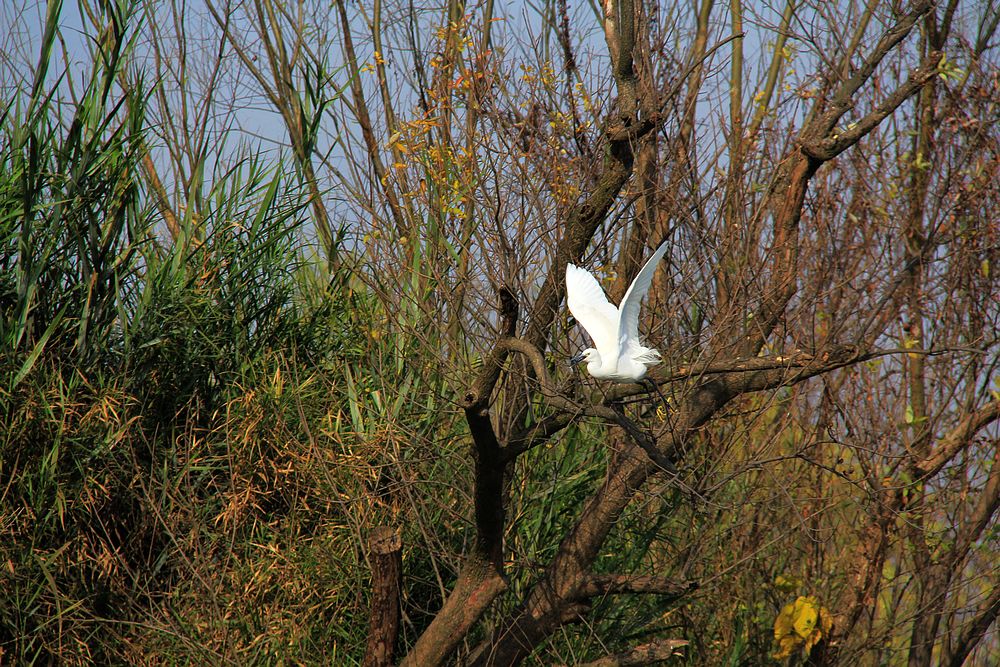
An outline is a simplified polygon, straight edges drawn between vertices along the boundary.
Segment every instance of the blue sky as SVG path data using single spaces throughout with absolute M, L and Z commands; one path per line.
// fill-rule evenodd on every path
M 219 78 L 219 102 L 209 115 L 214 138 L 205 147 L 212 153 L 206 163 L 224 171 L 229 157 L 247 148 L 272 156 L 287 155 L 286 127 L 228 45 L 223 47 L 223 66 Z M 10 0 L 0 6 L 0 85 L 19 80 L 22 92 L 36 62 L 46 3 L 36 0 Z M 503 19 L 494 24 L 496 48 L 507 49 L 508 62 L 530 62 L 554 52 L 556 65 L 561 66 L 558 44 L 544 39 L 540 14 L 527 3 L 497 3 Z M 603 35 L 590 3 L 571 3 L 571 31 L 587 88 L 606 98 L 612 95 Z M 727 112 L 728 49 L 717 52 L 705 77 L 709 80 L 699 104 L 698 150 L 705 155 L 722 154 L 715 166 L 726 166 L 721 128 Z M 356 128 L 344 108 L 334 105 L 324 118 L 318 144 L 319 153 L 329 159 L 316 161 L 330 188 L 330 209 L 338 209 L 337 170 L 349 168 L 345 155 L 360 144 Z M 747 62 L 745 102 L 749 103 L 755 91 L 749 88 L 767 65 L 778 15 L 767 2 L 751 2 L 744 11 L 745 49 Z M 67 92 L 90 70 L 90 26 L 85 27 L 77 0 L 64 0 L 60 22 L 60 46 L 69 65 L 60 89 Z M 182 28 L 189 61 L 209 60 L 219 53 L 219 28 L 202 0 L 187 1 Z M 344 86 L 348 76 L 340 67 L 340 34 L 331 1 L 311 0 L 304 5 L 316 30 L 308 45 L 318 49 L 326 46 L 326 60 L 335 86 Z M 413 76 L 403 51 L 386 50 L 388 76 L 398 94 L 397 111 L 408 112 L 417 106 L 409 83 Z M 158 118 L 154 112 L 150 118 L 154 156 L 168 183 L 185 168 L 171 171 L 172 160 L 163 147 L 170 145 L 169 129 L 178 117 Z M 195 110 L 200 75 L 195 69 L 185 79 L 168 67 L 159 83 L 166 99 L 177 105 L 182 83 L 189 87 L 188 110 Z M 360 14 L 353 14 L 355 43 L 360 62 L 372 62 L 374 49 Z M 155 76 L 153 52 L 147 41 L 141 41 L 134 55 L 136 64 L 146 71 L 147 86 Z M 169 47 L 173 25 L 168 13 L 160 12 L 136 25 L 163 30 Z M 730 30 L 725 7 L 719 5 L 709 44 L 728 36 Z M 429 9 L 420 19 L 423 32 L 417 37 L 425 47 L 442 15 Z M 239 10 L 232 12 L 234 32 L 250 34 Z M 797 68 L 810 71 L 808 51 L 799 51 Z M 53 81 L 63 73 L 53 66 L 48 75 Z M 375 128 L 382 143 L 390 138 L 379 127 Z M 357 10 L 358 5 L 351 3 L 348 10 Z M 373 86 L 368 93 L 375 98 Z

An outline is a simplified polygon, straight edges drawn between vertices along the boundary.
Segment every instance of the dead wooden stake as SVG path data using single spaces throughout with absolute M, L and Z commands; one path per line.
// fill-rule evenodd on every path
M 363 667 L 387 667 L 393 663 L 393 655 L 399 628 L 400 616 L 400 600 L 402 576 L 401 563 L 401 537 L 398 530 L 385 526 L 378 526 L 371 532 L 368 542 L 369 557 L 372 570 L 372 597 L 369 620 L 368 640 Z

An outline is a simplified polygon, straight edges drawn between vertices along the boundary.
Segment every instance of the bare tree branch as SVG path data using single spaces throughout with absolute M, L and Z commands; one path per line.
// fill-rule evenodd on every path
M 942 664 L 951 667 L 961 667 L 966 664 L 967 658 L 983 638 L 990 627 L 995 623 L 1000 612 L 1000 585 L 994 585 L 990 593 L 979 605 L 971 620 L 967 622 L 960 632 L 957 637 L 953 638 L 946 655 L 942 660 Z
M 680 655 L 676 650 L 689 644 L 688 640 L 668 639 L 658 639 L 631 649 L 593 661 L 584 663 L 579 663 L 576 667 L 638 667 L 666 661 L 675 656 Z
M 679 582 L 675 580 L 662 577 L 606 574 L 595 574 L 579 589 L 578 594 L 581 599 L 613 594 L 621 594 L 632 593 L 662 595 L 674 598 L 680 598 L 697 589 L 698 585 L 694 582 Z
M 993 400 L 975 411 L 964 416 L 959 423 L 938 440 L 934 449 L 926 459 L 916 462 L 915 469 L 923 478 L 928 478 L 936 474 L 964 448 L 968 445 L 973 436 L 986 426 L 1000 418 L 1000 400 Z
M 854 96 L 863 85 L 871 78 L 879 64 L 898 44 L 904 40 L 921 17 L 934 9 L 934 3 L 929 0 L 920 0 L 912 6 L 910 11 L 882 35 L 879 41 L 867 56 L 862 65 L 855 74 L 843 82 L 832 98 L 829 108 L 817 118 L 807 131 L 809 140 L 827 137 L 835 127 L 840 118 L 854 106 Z M 851 58 L 852 54 L 847 53 L 845 59 Z
M 351 77 L 350 81 L 355 113 L 375 176 L 383 191 L 390 212 L 400 236 L 406 236 L 408 226 L 394 187 L 390 181 L 381 157 L 381 150 L 375 135 L 363 88 L 360 81 L 361 72 L 355 52 L 350 23 L 343 0 L 337 0 L 336 5 L 341 24 L 344 53 Z
M 906 82 L 897 89 L 871 112 L 858 121 L 854 122 L 843 132 L 834 133 L 814 143 L 803 143 L 803 150 L 811 157 L 826 161 L 834 158 L 848 148 L 854 145 L 870 132 L 903 103 L 934 78 L 937 73 L 941 56 L 941 52 L 932 52 L 922 65 L 912 73 Z
M 799 253 L 799 225 L 808 185 L 822 163 L 835 156 L 837 152 L 811 154 L 807 147 L 828 139 L 838 120 L 854 105 L 853 96 L 872 75 L 882 59 L 906 37 L 918 19 L 932 9 L 932 3 L 923 0 L 886 32 L 869 54 L 860 70 L 852 77 L 843 83 L 834 96 L 829 109 L 811 119 L 800 133 L 800 146 L 792 151 L 779 166 L 765 203 L 775 221 L 772 247 L 773 265 L 770 283 L 764 288 L 762 302 L 753 316 L 754 328 L 736 348 L 747 356 L 756 354 L 773 331 L 795 291 Z M 905 100 L 904 93 L 911 95 L 920 89 L 916 81 L 926 82 L 925 71 L 921 69 L 911 85 L 905 85 L 886 102 L 894 109 Z M 865 134 L 885 118 L 882 112 L 889 109 L 880 108 L 867 117 Z M 836 145 L 840 153 L 852 144 L 842 141 Z M 737 313 L 729 313 L 740 321 L 744 318 Z M 852 137 L 856 143 L 862 133 Z

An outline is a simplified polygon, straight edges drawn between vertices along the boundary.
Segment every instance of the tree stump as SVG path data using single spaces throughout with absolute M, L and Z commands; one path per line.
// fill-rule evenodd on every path
M 401 566 L 401 537 L 398 530 L 385 526 L 378 526 L 371 531 L 368 542 L 369 558 L 372 570 L 372 598 L 370 610 L 368 640 L 363 667 L 384 667 L 392 665 L 395 645 L 398 634 L 400 617 L 400 600 L 402 575 Z

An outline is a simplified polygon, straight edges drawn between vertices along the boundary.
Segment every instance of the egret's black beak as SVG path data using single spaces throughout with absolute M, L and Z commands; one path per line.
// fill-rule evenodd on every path
M 570 367 L 575 366 L 581 362 L 584 358 L 584 354 L 580 353 L 570 358 L 568 363 Z

